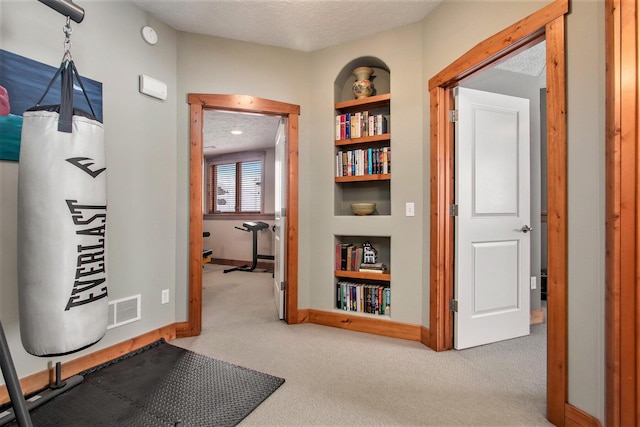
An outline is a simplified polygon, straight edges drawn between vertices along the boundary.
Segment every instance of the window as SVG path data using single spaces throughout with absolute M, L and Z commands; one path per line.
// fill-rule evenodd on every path
M 234 214 L 263 213 L 264 175 L 264 153 L 239 153 L 207 159 L 208 171 L 207 214 Z

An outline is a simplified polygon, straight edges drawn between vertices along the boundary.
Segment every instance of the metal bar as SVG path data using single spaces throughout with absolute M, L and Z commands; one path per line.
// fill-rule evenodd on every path
M 4 331 L 0 321 L 0 365 L 7 388 L 18 424 L 20 427 L 32 427 L 32 424 L 24 397 L 11 356 Z
M 85 12 L 83 8 L 75 4 L 70 0 L 37 0 L 48 6 L 65 16 L 69 17 L 77 23 L 81 23 L 84 18 Z

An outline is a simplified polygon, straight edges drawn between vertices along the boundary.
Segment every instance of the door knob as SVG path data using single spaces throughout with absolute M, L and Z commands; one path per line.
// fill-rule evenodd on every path
M 527 233 L 531 231 L 532 231 L 532 227 L 531 227 L 527 225 L 523 225 L 521 229 L 517 231 L 520 231 L 526 234 Z

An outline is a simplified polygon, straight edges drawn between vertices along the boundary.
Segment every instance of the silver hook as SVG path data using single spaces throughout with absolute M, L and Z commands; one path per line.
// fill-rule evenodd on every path
M 70 22 L 70 16 L 67 16 L 66 23 L 67 24 L 63 27 L 63 31 L 65 35 L 65 39 L 63 44 L 64 52 L 63 61 L 68 62 L 72 60 L 71 53 L 71 44 L 70 37 L 73 32 Z

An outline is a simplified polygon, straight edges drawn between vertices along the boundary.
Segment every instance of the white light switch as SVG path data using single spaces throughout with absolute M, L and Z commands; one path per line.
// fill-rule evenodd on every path
M 413 202 L 410 202 L 406 203 L 406 215 L 407 217 L 411 217 L 415 216 L 415 205 Z
M 531 276 L 530 279 L 530 288 L 533 290 L 537 288 L 536 276 Z

